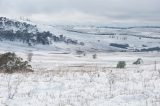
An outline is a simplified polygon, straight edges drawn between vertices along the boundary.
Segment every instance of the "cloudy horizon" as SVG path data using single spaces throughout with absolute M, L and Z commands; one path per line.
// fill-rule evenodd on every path
M 105 25 L 113 25 L 111 24 L 120 25 L 126 25 L 124 24 L 131 25 L 160 25 L 160 5 L 159 7 L 160 1 L 158 0 L 142 0 L 138 1 L 132 0 L 1 0 L 0 3 L 0 16 L 12 17 L 16 18 L 21 17 L 26 17 L 34 21 L 39 22 L 55 25 L 53 24 L 86 24 L 90 25 L 94 24 Z

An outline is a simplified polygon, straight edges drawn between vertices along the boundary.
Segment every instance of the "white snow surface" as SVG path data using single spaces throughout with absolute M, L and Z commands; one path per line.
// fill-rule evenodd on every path
M 160 89 L 159 91 L 160 84 L 160 73 L 158 69 L 160 69 L 160 63 L 157 64 L 157 70 L 154 69 L 154 62 L 150 62 L 153 64 L 145 64 L 136 66 L 132 65 L 127 66 L 127 68 L 123 69 L 117 69 L 113 67 L 107 67 L 93 64 L 81 66 L 70 66 L 76 64 L 69 63 L 71 64 L 68 66 L 58 66 L 53 68 L 49 70 L 39 69 L 32 73 L 3 74 L 2 72 L 0 75 L 0 106 L 60 106 L 160 106 Z M 45 65 L 41 62 L 41 66 Z M 113 54 L 113 60 L 115 58 Z
M 87 53 L 84 57 L 76 54 L 66 54 L 61 51 L 49 51 L 48 49 L 43 52 L 33 48 L 22 49 L 26 47 L 24 45 L 18 49 L 10 48 L 10 50 L 15 51 L 17 55 L 22 57 L 26 60 L 28 53 L 33 52 L 32 62 L 30 63 L 35 71 L 32 73 L 20 73 L 8 74 L 0 73 L 0 106 L 159 106 L 160 104 L 160 52 L 136 53 L 128 52 L 124 53 L 120 52 L 100 53 L 97 52 L 97 58 L 95 59 L 92 58 L 93 53 Z M 126 61 L 127 65 L 125 69 L 119 69 L 115 68 L 118 61 Z M 131 64 L 138 58 L 143 58 L 143 64 L 139 65 L 135 65 Z M 7 47 L 2 49 L 1 48 L 1 53 L 8 52 Z M 156 62 L 156 70 L 155 67 L 155 60 Z

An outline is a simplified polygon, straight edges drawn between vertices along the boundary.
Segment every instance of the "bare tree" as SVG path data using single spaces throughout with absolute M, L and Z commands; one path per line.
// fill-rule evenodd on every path
M 97 54 L 93 54 L 95 55 L 92 55 L 93 59 L 96 59 L 97 58 Z
M 33 53 L 28 53 L 27 56 L 27 61 L 31 62 L 32 61 Z
M 116 78 L 115 74 L 112 73 L 112 69 L 108 76 L 109 88 L 111 98 L 113 95 L 112 94 L 112 90 L 113 86 L 115 83 L 115 76 Z
M 12 81 L 12 75 L 7 76 L 8 78 L 7 83 L 8 95 L 8 99 L 13 99 L 17 93 L 18 92 L 18 88 L 22 81 L 22 78 L 21 80 L 19 76 L 16 81 Z

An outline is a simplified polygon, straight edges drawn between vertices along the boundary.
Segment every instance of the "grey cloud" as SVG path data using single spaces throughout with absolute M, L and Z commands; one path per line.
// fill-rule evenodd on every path
M 79 21 L 78 18 L 82 19 L 84 13 L 84 17 L 89 16 L 93 19 L 85 19 L 82 21 L 88 21 L 92 20 L 93 22 L 94 18 L 96 22 L 101 22 L 103 23 L 101 19 L 103 19 L 104 23 L 115 21 L 124 22 L 127 20 L 134 20 L 138 22 L 142 22 L 156 23 L 160 24 L 160 8 L 159 3 L 160 5 L 160 0 L 110 0 L 1 0 L 0 3 L 0 14 L 2 14 L 8 16 L 12 14 L 12 15 L 19 16 L 24 16 L 32 18 L 37 16 L 42 15 L 46 17 L 51 17 L 48 21 L 52 22 L 56 18 L 60 17 L 64 18 L 63 21 L 70 22 L 74 17 L 78 19 L 74 21 Z M 62 16 L 67 14 L 71 15 L 66 18 L 66 20 L 65 19 L 66 16 Z M 76 15 L 73 13 L 73 16 L 71 12 L 76 12 L 78 13 Z M 69 17 L 72 17 L 72 19 L 69 19 Z M 77 15 L 79 12 L 80 14 L 81 15 Z M 57 21 L 61 21 L 61 20 L 57 20 Z

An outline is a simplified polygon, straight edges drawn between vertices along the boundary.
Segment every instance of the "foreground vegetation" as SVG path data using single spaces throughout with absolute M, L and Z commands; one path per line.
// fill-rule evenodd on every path
M 32 68 L 31 65 L 28 64 L 28 61 L 23 61 L 23 59 L 17 56 L 15 53 L 7 52 L 8 53 L 1 54 L 0 57 L 0 72 L 10 73 L 19 72 L 31 72 L 34 71 L 30 68 Z

